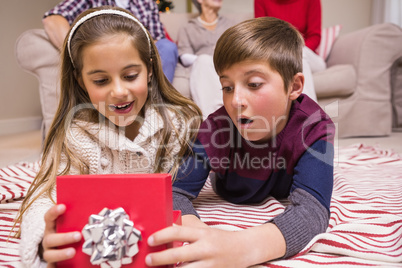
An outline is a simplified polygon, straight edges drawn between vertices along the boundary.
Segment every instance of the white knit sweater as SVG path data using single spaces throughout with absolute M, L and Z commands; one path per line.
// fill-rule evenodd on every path
M 132 141 L 125 137 L 124 132 L 119 132 L 115 127 L 111 126 L 89 123 L 75 120 L 67 134 L 67 139 L 69 143 L 69 148 L 82 158 L 83 162 L 89 167 L 89 174 L 108 174 L 131 173 L 152 173 L 154 169 L 154 161 L 157 150 L 160 145 L 159 140 L 160 132 L 163 127 L 163 123 L 162 119 L 154 109 L 148 108 L 145 115 L 145 120 L 139 131 L 137 137 Z M 34 204 L 27 210 L 22 219 L 21 228 L 20 254 L 23 265 L 30 268 L 41 267 L 46 267 L 46 263 L 40 260 L 38 253 L 38 245 L 42 242 L 45 227 L 44 216 L 48 209 L 54 205 L 50 199 L 46 196 L 42 196 L 36 200 Z M 174 159 L 180 149 L 176 134 L 172 136 L 168 145 L 170 151 L 166 158 L 167 163 L 165 172 L 168 172 L 174 161 Z M 182 136 L 185 129 L 184 121 L 174 117 L 172 112 L 173 124 Z M 78 174 L 78 169 L 72 169 L 69 174 Z M 55 188 L 52 193 L 53 199 L 57 201 Z M 65 163 L 61 163 L 61 168 L 65 167 Z

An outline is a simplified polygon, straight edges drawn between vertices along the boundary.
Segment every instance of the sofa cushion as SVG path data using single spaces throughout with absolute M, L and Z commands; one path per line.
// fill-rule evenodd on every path
M 321 39 L 320 43 L 315 52 L 319 55 L 326 61 L 331 51 L 333 45 L 335 41 L 339 34 L 342 27 L 341 25 L 335 25 L 330 27 L 322 29 L 321 38 Z
M 357 78 L 355 69 L 352 65 L 348 65 L 338 65 L 332 66 L 323 71 L 314 73 L 313 76 L 314 82 L 317 98 L 343 97 L 351 95 L 354 91 L 356 87 Z

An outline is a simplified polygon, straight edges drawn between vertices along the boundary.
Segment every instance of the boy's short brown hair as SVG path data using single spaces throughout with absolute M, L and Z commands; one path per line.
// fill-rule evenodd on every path
M 214 53 L 214 62 L 215 68 L 218 74 L 235 64 L 244 61 L 265 61 L 276 71 L 280 74 L 284 82 L 286 92 L 295 74 L 302 72 L 302 56 L 304 44 L 303 38 L 296 28 L 287 22 L 273 17 L 263 17 L 244 21 L 226 30 L 218 40 Z

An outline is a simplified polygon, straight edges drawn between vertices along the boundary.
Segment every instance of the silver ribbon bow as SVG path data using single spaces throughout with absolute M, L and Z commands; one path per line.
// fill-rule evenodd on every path
M 93 265 L 101 265 L 101 268 L 118 268 L 122 265 L 132 263 L 132 257 L 138 253 L 138 241 L 141 240 L 141 232 L 134 227 L 134 223 L 130 220 L 123 208 L 118 208 L 114 210 L 105 208 L 98 214 L 92 214 L 89 218 L 89 223 L 83 228 L 82 233 L 85 240 L 82 249 L 83 252 L 91 256 L 90 261 Z

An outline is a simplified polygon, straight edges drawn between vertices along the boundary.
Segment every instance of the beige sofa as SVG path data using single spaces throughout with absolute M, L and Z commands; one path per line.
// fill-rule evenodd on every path
M 338 124 L 338 133 L 340 137 L 359 136 L 378 136 L 389 135 L 392 130 L 392 124 L 394 119 L 394 128 L 402 127 L 402 29 L 396 25 L 387 23 L 374 25 L 348 34 L 342 35 L 336 40 L 327 61 L 327 70 L 314 74 L 314 82 L 318 100 L 321 107 L 328 108 L 329 114 L 337 114 L 335 119 Z
M 314 73 L 314 81 L 319 103 L 333 118 L 337 124 L 339 137 L 360 136 L 375 136 L 390 135 L 393 121 L 395 127 L 402 127 L 402 29 L 394 24 L 379 24 L 354 32 L 340 36 L 335 42 L 327 61 L 328 69 L 320 73 Z M 49 127 L 57 106 L 59 52 L 51 45 L 43 29 L 33 29 L 25 32 L 17 39 L 15 51 L 17 60 L 23 69 L 37 77 L 39 82 L 39 90 L 44 120 L 43 127 L 44 134 Z M 170 37 L 175 41 L 179 27 L 187 22 L 195 14 L 184 14 L 171 13 L 160 15 Z M 188 70 L 178 65 L 173 83 L 178 90 L 184 95 L 190 97 L 188 85 Z M 252 18 L 252 14 L 229 14 L 238 21 Z

